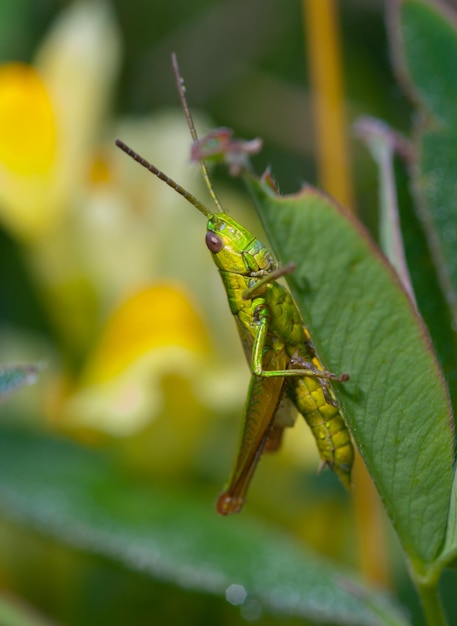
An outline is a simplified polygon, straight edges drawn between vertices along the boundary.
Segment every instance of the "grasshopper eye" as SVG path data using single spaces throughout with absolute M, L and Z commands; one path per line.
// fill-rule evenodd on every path
M 208 248 L 211 252 L 216 253 L 220 251 L 223 247 L 223 242 L 221 238 L 214 233 L 210 231 L 206 233 L 205 241 Z

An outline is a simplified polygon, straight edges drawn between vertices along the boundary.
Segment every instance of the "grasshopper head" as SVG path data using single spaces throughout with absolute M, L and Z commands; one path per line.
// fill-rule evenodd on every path
M 276 269 L 277 263 L 268 249 L 245 228 L 228 215 L 224 213 L 219 213 L 209 216 L 205 242 L 210 251 L 217 266 L 220 270 L 245 275 L 251 275 L 255 273 L 268 273 Z

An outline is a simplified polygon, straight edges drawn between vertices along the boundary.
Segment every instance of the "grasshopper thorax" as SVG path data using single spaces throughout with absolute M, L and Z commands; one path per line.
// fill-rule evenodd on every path
M 209 216 L 205 242 L 212 255 L 215 263 L 219 270 L 249 276 L 260 276 L 269 273 L 277 268 L 277 263 L 269 250 L 244 227 L 226 213 L 217 213 Z

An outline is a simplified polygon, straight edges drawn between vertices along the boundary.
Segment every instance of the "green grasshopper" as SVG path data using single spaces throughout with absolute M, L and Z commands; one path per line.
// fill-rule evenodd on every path
M 347 426 L 329 381 L 344 382 L 349 378 L 347 374 L 336 375 L 324 369 L 313 346 L 310 336 L 292 296 L 276 279 L 294 270 L 293 264 L 280 268 L 269 249 L 223 210 L 211 185 L 205 163 L 201 162 L 202 172 L 217 210 L 211 211 L 189 192 L 139 155 L 120 140 L 116 140 L 117 146 L 176 191 L 207 217 L 206 245 L 211 253 L 225 288 L 231 312 L 234 316 L 251 374 L 238 453 L 228 482 L 217 501 L 217 512 L 222 515 L 239 512 L 243 506 L 248 488 L 262 453 L 266 450 L 272 451 L 278 449 L 284 429 L 294 423 L 285 404 L 290 399 L 308 423 L 315 438 L 323 466 L 333 469 L 345 487 L 350 488 L 354 452 Z M 193 140 L 199 141 L 186 100 L 184 83 L 180 75 L 175 55 L 172 59 L 180 97 Z

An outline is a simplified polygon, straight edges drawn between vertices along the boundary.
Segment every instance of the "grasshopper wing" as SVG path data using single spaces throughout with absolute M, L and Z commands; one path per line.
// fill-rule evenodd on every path
M 250 382 L 247 399 L 244 410 L 242 431 L 238 454 L 229 480 L 224 490 L 220 495 L 217 502 L 217 510 L 219 514 L 224 515 L 239 512 L 243 506 L 248 488 L 259 460 L 272 434 L 277 409 L 279 405 L 285 384 L 283 377 L 272 377 L 268 378 L 252 375 Z M 288 359 L 286 353 L 282 351 L 280 354 L 270 353 L 266 359 L 265 365 L 269 369 L 285 369 Z

